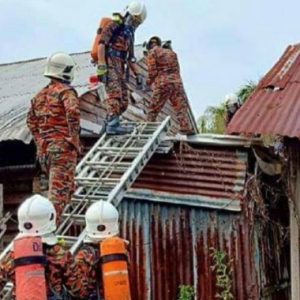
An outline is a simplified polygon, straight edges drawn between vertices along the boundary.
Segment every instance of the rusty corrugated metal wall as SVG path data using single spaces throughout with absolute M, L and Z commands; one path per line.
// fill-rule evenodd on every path
M 139 199 L 146 198 L 154 199 L 154 197 L 175 203 L 177 201 L 179 204 L 184 198 L 187 204 L 211 208 L 222 207 L 227 210 L 241 210 L 240 203 L 243 197 L 244 187 L 246 178 L 248 153 L 243 149 L 207 146 L 199 146 L 196 148 L 186 143 L 176 143 L 170 154 L 154 154 L 134 183 L 130 192 L 128 195 Z
M 130 200 L 124 199 L 120 205 L 122 236 L 130 240 L 132 297 L 133 300 L 177 300 L 180 284 L 193 285 L 197 290 L 196 300 L 213 300 L 218 291 L 216 284 L 216 274 L 211 268 L 213 264 L 210 248 L 224 250 L 228 255 L 229 259 L 233 259 L 233 293 L 236 300 L 257 299 L 258 291 L 254 257 L 254 244 L 250 236 L 250 231 L 246 222 L 240 213 L 226 212 L 219 210 L 208 210 L 170 204 L 159 204 L 148 201 Z

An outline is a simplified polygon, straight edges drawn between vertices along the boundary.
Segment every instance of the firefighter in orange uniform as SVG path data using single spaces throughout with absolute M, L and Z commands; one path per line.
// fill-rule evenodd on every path
M 27 125 L 34 139 L 37 149 L 37 155 L 42 168 L 49 175 L 49 185 L 48 198 L 54 203 L 58 219 L 64 207 L 70 199 L 74 190 L 74 174 L 77 160 L 77 156 L 80 151 L 80 143 L 79 139 L 80 125 L 80 119 L 79 102 L 76 91 L 70 85 L 74 77 L 74 73 L 75 63 L 71 56 L 62 52 L 58 52 L 50 56 L 47 61 L 44 76 L 51 79 L 50 83 L 39 92 L 31 101 L 31 106 L 27 115 Z
M 107 95 L 106 103 L 107 115 L 105 127 L 107 134 L 126 134 L 131 133 L 132 129 L 120 126 L 120 117 L 126 110 L 128 106 L 128 94 L 127 83 L 129 68 L 134 72 L 136 79 L 138 89 L 142 89 L 142 77 L 139 73 L 135 63 L 134 50 L 134 38 L 135 30 L 145 21 L 147 14 L 146 7 L 144 3 L 133 1 L 126 8 L 124 14 L 114 14 L 112 19 L 107 21 L 103 28 L 100 27 L 98 36 L 99 40 L 97 47 L 97 73 L 99 80 L 105 84 Z
M 118 237 L 119 229 L 119 215 L 117 209 L 110 203 L 101 200 L 91 205 L 87 211 L 85 216 L 86 222 L 86 236 L 83 245 L 75 256 L 75 260 L 80 269 L 80 273 L 83 274 L 83 287 L 80 292 L 78 299 L 93 300 L 99 300 L 103 299 L 118 300 L 122 299 L 127 300 L 131 300 L 130 293 L 127 262 L 128 258 L 126 248 L 128 242 Z
M 194 133 L 189 125 L 188 116 L 187 112 L 188 108 L 187 99 L 184 90 L 182 80 L 180 74 L 180 68 L 177 55 L 170 47 L 162 47 L 162 42 L 160 38 L 156 36 L 150 38 L 147 44 L 147 60 L 148 74 L 147 85 L 152 87 L 153 93 L 147 117 L 148 121 L 155 122 L 159 113 L 160 113 L 167 100 L 169 99 L 177 116 L 177 119 L 180 125 L 180 133 L 187 135 Z
M 56 229 L 56 212 L 54 206 L 48 199 L 38 195 L 34 195 L 22 203 L 18 210 L 18 221 L 19 233 L 13 242 L 12 250 L 8 252 L 0 264 L 0 291 L 2 291 L 7 282 L 12 282 L 14 285 L 12 295 L 13 299 L 22 300 L 54 300 L 77 299 L 78 294 L 81 287 L 79 278 L 81 277 L 80 270 L 75 263 L 70 253 L 66 251 L 63 245 L 63 241 L 58 239 L 54 232 Z

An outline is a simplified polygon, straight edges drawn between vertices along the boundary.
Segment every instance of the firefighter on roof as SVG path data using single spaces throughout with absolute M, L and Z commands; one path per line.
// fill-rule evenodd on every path
M 64 207 L 71 198 L 74 188 L 74 174 L 77 160 L 77 156 L 80 151 L 80 143 L 79 139 L 80 125 L 80 119 L 79 102 L 76 91 L 70 85 L 74 78 L 74 73 L 75 63 L 70 55 L 59 52 L 50 56 L 47 60 L 44 76 L 51 79 L 50 83 L 39 92 L 31 101 L 31 106 L 27 115 L 27 125 L 34 139 L 37 149 L 37 155 L 42 168 L 49 175 L 49 186 L 48 197 L 54 205 L 59 218 Z
M 0 290 L 1 292 L 7 282 L 13 282 L 14 286 L 13 291 L 13 299 L 22 300 L 56 300 L 77 299 L 77 295 L 81 287 L 79 279 L 81 276 L 77 267 L 70 253 L 66 251 L 63 245 L 63 241 L 59 240 L 54 233 L 56 229 L 56 224 L 55 220 L 56 214 L 53 204 L 47 199 L 39 195 L 34 195 L 22 203 L 18 210 L 18 224 L 19 232 L 18 236 L 14 239 L 12 249 L 1 262 L 0 267 Z
M 188 108 L 187 99 L 184 90 L 182 80 L 180 74 L 180 68 L 177 55 L 172 49 L 169 42 L 168 47 L 164 45 L 159 37 L 153 35 L 146 44 L 147 50 L 147 59 L 148 74 L 147 85 L 152 87 L 153 93 L 147 117 L 148 121 L 155 122 L 159 113 L 160 113 L 167 100 L 170 100 L 177 117 L 177 119 L 180 125 L 180 133 L 188 135 L 194 133 L 190 127 L 188 117 Z
M 116 208 L 110 203 L 101 200 L 91 205 L 87 211 L 85 216 L 86 222 L 86 236 L 83 245 L 76 255 L 75 260 L 77 264 L 81 269 L 81 274 L 83 274 L 83 288 L 81 289 L 79 299 L 94 300 L 106 299 L 115 300 L 131 300 L 130 293 L 128 273 L 126 244 L 125 240 L 118 237 L 119 231 L 119 214 Z
M 123 14 L 117 13 L 113 15 L 113 18 L 103 18 L 100 23 L 91 53 L 92 57 L 97 62 L 97 73 L 99 80 L 105 84 L 107 95 L 106 103 L 107 115 L 105 127 L 108 134 L 125 134 L 129 133 L 133 130 L 120 126 L 120 117 L 126 110 L 128 106 L 128 91 L 126 82 L 129 78 L 129 71 L 128 66 L 132 70 L 135 75 L 138 89 L 142 89 L 142 77 L 139 73 L 135 63 L 134 50 L 134 38 L 135 30 L 145 21 L 147 14 L 146 7 L 144 3 L 133 1 L 126 8 Z
M 235 93 L 232 93 L 225 96 L 225 104 L 226 108 L 225 117 L 225 123 L 226 127 L 227 127 L 233 117 L 238 110 L 241 106 L 241 103 L 238 97 Z

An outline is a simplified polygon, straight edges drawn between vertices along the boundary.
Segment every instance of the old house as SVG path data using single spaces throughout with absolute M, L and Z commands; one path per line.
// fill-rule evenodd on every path
M 237 136 L 196 135 L 184 143 L 171 136 L 179 128 L 172 109 L 168 103 L 159 117 L 161 121 L 167 114 L 173 118 L 168 147 L 163 148 L 154 154 L 118 207 L 121 215 L 121 235 L 130 241 L 132 300 L 176 300 L 181 286 L 193 286 L 197 300 L 210 300 L 215 298 L 217 293 L 226 292 L 220 285 L 220 278 L 216 276 L 221 267 L 226 267 L 227 293 L 232 293 L 235 299 L 288 299 L 289 273 L 289 262 L 282 251 L 286 246 L 282 233 L 285 229 L 281 214 L 285 213 L 286 196 L 281 193 L 280 181 L 274 183 L 269 177 L 258 170 L 252 147 L 261 148 L 260 139 L 250 139 Z M 25 119 L 30 99 L 47 81 L 42 75 L 45 58 L 28 61 L 0 65 L 0 182 L 3 187 L 3 211 L 14 211 L 4 243 L 9 241 L 16 231 L 15 211 L 21 201 L 34 192 L 36 172 L 35 161 L 35 147 L 25 124 Z M 94 73 L 94 68 L 90 63 L 88 52 L 73 55 L 78 67 L 78 75 L 74 84 L 80 96 L 82 134 L 81 138 L 86 148 L 90 148 L 98 138 L 105 112 L 103 104 L 103 89 L 88 88 L 87 78 Z M 130 77 L 131 104 L 124 117 L 128 120 L 135 121 L 144 120 L 150 96 L 149 92 L 135 90 L 134 79 Z M 137 46 L 136 51 L 144 76 L 146 72 L 141 47 Z M 268 199 L 271 192 L 276 198 L 276 204 L 270 203 L 267 213 L 261 205 Z M 224 260 L 216 262 L 212 255 L 214 250 L 225 256 Z M 190 108 L 189 117 L 192 126 L 196 129 L 196 123 Z

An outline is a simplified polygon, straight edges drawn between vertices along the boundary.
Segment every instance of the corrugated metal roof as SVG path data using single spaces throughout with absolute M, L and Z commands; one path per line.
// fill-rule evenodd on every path
M 262 78 L 257 87 L 251 94 L 245 103 L 235 115 L 227 128 L 227 133 L 246 133 L 250 134 L 254 133 L 279 135 L 293 137 L 300 137 L 300 73 L 300 44 L 289 46 L 279 60 L 266 75 Z
M 179 285 L 190 285 L 195 288 L 197 300 L 212 300 L 220 290 L 216 287 L 216 272 L 212 270 L 213 262 L 211 255 L 211 248 L 224 251 L 228 255 L 228 259 L 233 259 L 232 288 L 234 299 L 258 299 L 258 285 L 254 259 L 257 258 L 259 263 L 259 258 L 254 256 L 253 237 L 245 219 L 239 214 L 175 205 L 164 203 L 155 203 L 140 201 L 137 197 L 136 201 L 123 199 L 118 208 L 120 213 L 121 225 L 121 236 L 130 241 L 129 251 L 130 255 L 130 268 L 132 299 L 137 300 L 171 300 L 178 299 Z
M 46 58 L 41 58 L 32 60 L 0 65 L 0 141 L 11 139 L 19 139 L 29 144 L 31 136 L 25 124 L 25 118 L 32 97 L 44 86 L 50 81 L 42 76 L 44 69 Z M 73 84 L 80 96 L 90 92 L 88 78 L 95 73 L 95 67 L 91 64 L 89 52 L 76 53 L 72 55 L 77 65 L 77 71 Z M 142 110 L 139 101 L 128 106 L 128 115 L 124 114 L 125 118 L 135 121 L 142 117 L 145 118 L 145 115 Z M 143 47 L 138 45 L 135 49 L 135 54 L 142 72 L 145 77 L 147 73 L 143 56 Z M 83 130 L 87 132 L 100 131 L 100 125 L 96 129 L 93 125 L 83 121 L 81 125 Z M 169 105 L 164 106 L 164 115 L 173 113 L 173 119 L 176 123 L 174 113 Z M 140 103 L 144 96 L 150 100 L 150 93 L 140 92 L 136 91 L 140 97 Z M 190 108 L 189 114 L 191 123 L 196 130 L 196 122 Z M 135 80 L 131 76 L 129 87 L 131 91 L 135 91 Z M 98 93 L 103 96 L 103 87 L 99 87 Z M 97 119 L 96 123 L 101 124 L 101 120 Z
M 152 157 L 139 176 L 133 185 L 131 191 L 125 195 L 130 197 L 154 201 L 160 201 L 172 203 L 215 208 L 221 208 L 227 210 L 237 211 L 241 210 L 241 201 L 245 184 L 248 156 L 246 151 L 239 150 L 231 148 L 225 149 L 216 148 L 211 146 L 202 146 L 196 149 L 184 143 L 177 143 L 174 148 L 172 154 L 156 154 Z
M 213 134 L 208 133 L 206 134 L 199 134 L 195 135 L 187 136 L 183 138 L 175 136 L 169 137 L 167 137 L 163 140 L 168 141 L 178 141 L 182 140 L 187 142 L 191 144 L 202 145 L 225 146 L 240 147 L 238 146 L 245 147 L 250 147 L 254 145 L 259 146 L 263 145 L 263 142 L 261 138 L 246 137 L 238 135 Z

